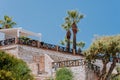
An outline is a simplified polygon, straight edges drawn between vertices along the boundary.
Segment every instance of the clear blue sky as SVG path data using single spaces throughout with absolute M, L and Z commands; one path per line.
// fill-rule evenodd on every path
M 12 16 L 14 21 L 17 22 L 18 26 L 17 24 L 18 27 L 23 27 L 23 28 L 34 32 L 38 32 L 42 33 L 42 40 L 48 43 L 57 44 L 59 45 L 59 41 L 63 39 L 65 35 L 65 31 L 61 28 L 61 24 L 64 23 L 64 17 L 68 15 L 67 14 L 66 12 L 69 10 L 77 10 L 82 13 L 85 14 L 86 17 L 83 19 L 81 21 L 78 25 L 79 29 L 80 27 L 80 31 L 77 35 L 77 41 L 82 41 L 86 42 L 86 48 L 89 47 L 89 46 L 93 39 L 95 34 L 100 35 L 110 35 L 119 34 L 120 32 L 120 0 L 0 0 L 0 19 L 3 19 L 4 14 L 5 15 Z

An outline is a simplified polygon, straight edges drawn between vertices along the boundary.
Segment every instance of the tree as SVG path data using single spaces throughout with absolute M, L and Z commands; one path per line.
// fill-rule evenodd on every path
M 10 54 L 3 52 L 5 51 L 0 51 L 0 70 L 3 70 L 1 73 L 6 75 L 4 76 L 5 78 L 8 73 L 9 75 L 7 76 L 11 76 L 12 74 L 12 78 L 14 78 L 16 80 L 29 80 L 27 79 L 32 80 L 34 79 L 32 75 L 31 76 L 31 71 L 28 67 L 26 63 L 21 60 L 14 57 L 15 56 L 8 55 Z M 8 80 L 10 79 L 5 79 Z
M 16 23 L 12 21 L 12 18 L 6 15 L 4 16 L 4 20 L 0 20 L 0 24 L 2 25 L 2 28 L 11 28 L 16 25 Z
M 66 32 L 66 36 L 65 37 L 66 41 L 65 42 L 67 43 L 66 47 L 68 52 L 70 49 L 70 43 L 71 33 L 70 29 L 71 25 L 70 26 L 71 23 L 65 19 L 66 20 L 64 24 L 62 26 L 64 30 L 65 28 Z
M 76 35 L 78 31 L 77 24 L 80 20 L 81 19 L 85 16 L 84 15 L 79 13 L 79 12 L 75 10 L 70 10 L 72 11 L 68 11 L 68 18 L 72 25 L 70 26 L 72 26 L 73 36 L 73 49 L 77 50 L 76 49 Z
M 96 61 L 94 60 L 99 59 L 101 60 L 103 64 L 103 68 L 101 72 L 102 73 L 99 77 L 99 80 L 102 80 L 100 79 L 105 80 L 110 80 L 110 79 L 112 75 L 112 73 L 114 69 L 116 66 L 117 61 L 116 54 L 120 53 L 120 35 L 116 35 L 112 36 L 104 36 L 96 38 L 89 48 L 85 53 L 86 57 L 87 55 L 86 59 L 89 61 Z M 107 65 L 109 62 L 112 55 L 113 60 L 111 65 L 108 71 L 107 70 Z
M 70 10 L 72 11 L 68 11 L 68 15 L 65 19 L 65 22 L 62 26 L 64 30 L 65 28 L 66 32 L 66 37 L 65 37 L 67 40 L 67 46 L 66 46 L 68 49 L 69 52 L 70 46 L 71 40 L 70 42 L 71 34 L 71 29 L 73 32 L 73 42 L 72 40 L 73 46 L 73 50 L 74 48 L 76 52 L 76 35 L 78 31 L 78 29 L 76 25 L 77 25 L 77 24 L 80 20 L 81 19 L 83 18 L 83 14 L 80 14 L 78 11 L 74 10 Z M 64 44 L 64 41 L 61 41 L 62 44 Z
M 73 80 L 73 74 L 71 70 L 66 68 L 63 68 L 59 69 L 56 73 L 56 79 L 54 80 Z

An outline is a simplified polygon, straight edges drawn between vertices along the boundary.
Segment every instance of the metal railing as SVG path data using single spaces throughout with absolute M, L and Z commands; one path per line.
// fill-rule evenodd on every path
M 15 38 L 10 38 L 12 39 L 8 39 L 0 41 L 0 46 L 11 45 L 11 44 L 15 44 Z
M 53 67 L 56 71 L 58 68 L 67 67 L 74 67 L 81 66 L 85 66 L 86 70 L 90 70 L 94 72 L 96 74 L 97 74 L 98 77 L 100 73 L 100 67 L 92 63 L 86 63 L 84 59 L 77 59 L 75 60 L 68 60 L 64 61 L 52 62 L 52 69 Z
M 51 50 L 57 51 L 60 52 L 68 53 L 69 54 L 73 54 L 73 49 L 69 49 L 69 52 L 66 47 L 64 47 L 56 45 L 43 42 L 39 42 L 38 40 L 34 40 L 29 38 L 10 38 L 12 39 L 8 39 L 0 41 L 0 46 L 8 45 L 15 44 L 27 45 L 30 46 L 40 48 Z M 79 55 L 83 55 L 82 54 L 78 52 L 78 51 L 77 49 L 75 54 Z
M 46 49 L 55 50 L 57 50 L 57 46 L 55 45 L 42 42 L 40 42 L 40 46 L 38 46 L 38 47 Z
M 77 59 L 75 60 L 68 60 L 64 61 L 54 62 L 52 64 L 53 68 L 58 67 L 56 68 L 67 67 L 71 67 L 84 65 L 84 60 L 82 59 Z
M 36 40 L 28 39 L 24 40 L 20 38 L 19 37 L 19 42 L 18 40 L 19 44 L 27 45 L 35 47 L 47 49 L 61 52 L 71 53 L 72 54 L 73 53 L 73 49 L 71 49 L 68 51 L 66 47 L 56 45 L 43 42 L 40 42 Z M 76 54 L 81 55 L 83 55 L 77 51 L 79 50 L 76 50 Z
M 36 40 L 34 40 L 27 38 L 26 39 L 18 38 L 18 44 L 26 45 L 34 47 L 37 47 L 38 42 L 37 44 L 38 41 Z

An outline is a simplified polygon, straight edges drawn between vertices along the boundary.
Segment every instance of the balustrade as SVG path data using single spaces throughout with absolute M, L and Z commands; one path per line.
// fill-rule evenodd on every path
M 8 39 L 0 41 L 0 46 L 9 45 L 16 43 L 15 42 L 15 38 L 10 38 L 12 39 Z
M 42 42 L 40 42 L 40 47 L 43 48 L 53 50 L 57 50 L 57 46 L 55 45 Z
M 0 41 L 0 46 L 8 45 L 13 44 L 17 44 L 26 45 L 34 47 L 47 49 L 56 51 L 60 52 L 71 53 L 72 54 L 73 53 L 73 49 L 69 49 L 71 50 L 67 51 L 67 48 L 65 47 L 55 45 L 42 42 L 36 41 L 38 40 L 33 40 L 29 38 L 25 37 L 21 37 L 21 38 L 16 39 L 18 38 L 13 38 Z M 76 50 L 76 54 L 79 55 L 79 52 L 78 54 Z M 81 54 L 80 53 L 80 55 L 81 55 Z
M 28 38 L 25 39 L 19 38 L 18 41 L 19 44 L 28 45 L 28 46 L 37 47 L 37 40 L 32 40 Z
M 84 65 L 84 63 L 83 59 L 79 59 L 75 60 L 70 60 L 57 62 L 53 62 L 52 65 L 54 67 L 60 68 L 63 67 L 71 67 Z
M 84 65 L 88 67 L 87 68 L 93 71 L 95 72 L 93 73 L 96 73 L 99 77 L 100 71 L 100 67 L 95 65 L 96 64 L 88 63 L 87 62 L 87 65 L 83 59 L 79 59 L 75 60 L 69 60 L 65 61 L 53 62 L 52 65 L 54 69 L 55 67 L 55 71 L 57 68 L 65 67 L 69 67 L 82 66 Z

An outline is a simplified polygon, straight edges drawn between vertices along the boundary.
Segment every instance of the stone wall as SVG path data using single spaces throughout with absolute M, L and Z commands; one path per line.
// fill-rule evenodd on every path
M 52 76 L 53 76 L 52 62 L 56 61 L 54 62 L 68 60 L 85 59 L 81 56 L 77 56 L 69 54 L 62 53 L 55 51 L 48 50 L 37 48 L 27 46 L 19 45 L 12 45 L 7 48 L 9 49 L 5 49 L 8 47 L 6 47 L 3 49 L 10 53 L 15 54 L 17 57 L 23 59 L 26 63 L 27 61 L 27 63 L 32 71 L 32 73 L 36 76 L 38 80 L 43 80 Z M 72 67 L 70 68 L 74 74 L 74 80 L 85 80 L 85 66 L 78 66 L 76 67 Z M 45 58 L 44 57 L 45 63 L 45 72 L 41 74 L 38 74 L 38 68 L 37 64 L 39 64 L 35 61 L 34 60 L 34 56 L 44 56 Z
M 18 55 L 18 46 L 14 45 L 10 45 L 8 46 L 1 46 L 0 49 L 7 52 L 8 53 L 15 56 L 15 57 L 19 58 Z
M 49 55 L 55 61 L 75 60 L 75 59 L 81 59 L 81 58 L 84 58 L 82 56 L 76 56 L 71 54 L 61 53 L 62 52 L 52 51 L 53 50 L 41 49 L 41 48 L 34 48 L 34 47 L 29 47 L 29 46 L 21 46 L 19 45 L 18 49 L 19 48 L 19 52 L 21 52 L 22 51 L 23 53 L 21 53 L 22 55 L 23 53 L 27 52 L 27 54 L 31 54 L 31 55 L 41 55 L 41 54 L 46 54 Z M 23 51 L 24 51 L 24 52 Z

